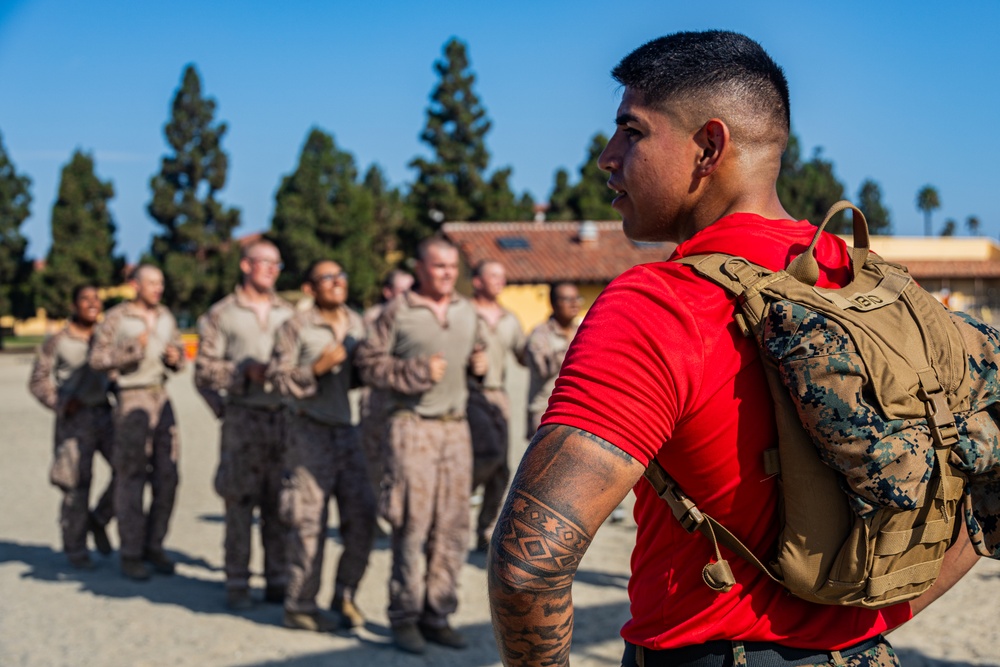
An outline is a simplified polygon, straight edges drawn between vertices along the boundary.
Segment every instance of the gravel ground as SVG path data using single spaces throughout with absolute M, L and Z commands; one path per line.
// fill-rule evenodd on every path
M 47 483 L 52 427 L 52 417 L 27 394 L 26 385 L 31 359 L 28 355 L 0 355 L 0 430 L 6 459 L 0 469 L 0 600 L 0 667 L 143 667 L 192 665 L 238 667 L 348 665 L 491 667 L 500 664 L 489 623 L 483 555 L 472 553 L 462 575 L 460 609 L 453 620 L 470 639 L 470 648 L 461 652 L 432 646 L 424 656 L 403 655 L 391 647 L 385 609 L 390 555 L 386 538 L 377 542 L 358 602 L 370 619 L 366 627 L 353 634 L 319 635 L 281 628 L 281 609 L 261 603 L 246 613 L 234 614 L 224 608 L 221 505 L 210 484 L 217 461 L 218 426 L 193 389 L 189 370 L 169 384 L 181 428 L 181 487 L 166 547 L 179 563 L 176 575 L 141 583 L 127 581 L 119 575 L 117 556 L 97 557 L 98 569 L 82 573 L 69 568 L 60 549 L 57 517 L 60 493 Z M 906 666 L 1000 665 L 989 647 L 1000 645 L 1000 563 L 984 560 L 955 588 L 923 614 L 890 636 Z M 628 615 L 626 586 L 635 525 L 629 520 L 602 528 L 583 562 L 573 591 L 577 610 L 573 664 L 586 667 L 619 665 L 622 644 L 617 632 Z M 514 414 L 511 433 L 523 433 L 524 374 L 516 368 L 511 380 Z M 320 601 L 330 599 L 333 564 L 340 550 L 338 533 L 332 528 Z M 96 489 L 107 480 L 107 465 L 96 463 Z M 524 440 L 515 442 L 514 456 L 523 452 Z M 253 571 L 260 572 L 259 554 L 254 554 Z M 260 590 L 264 582 L 257 575 L 251 583 Z

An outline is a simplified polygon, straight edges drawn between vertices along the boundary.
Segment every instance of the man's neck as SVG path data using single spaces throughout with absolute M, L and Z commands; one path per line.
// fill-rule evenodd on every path
M 472 298 L 477 309 L 488 310 L 499 310 L 501 307 L 496 299 L 484 294 L 477 294 Z
M 150 304 L 142 300 L 137 298 L 132 302 L 134 306 L 147 313 L 152 313 L 158 311 L 159 304 Z
M 96 324 L 95 322 L 84 322 L 80 321 L 75 318 L 71 318 L 69 321 L 69 327 L 71 332 L 78 337 L 86 338 L 90 338 L 92 334 Z
M 415 290 L 413 293 L 422 299 L 431 303 L 437 306 L 441 306 L 446 305 L 451 302 L 453 295 L 452 293 L 444 294 L 432 294 L 419 290 Z
M 263 290 L 259 289 L 251 283 L 247 282 L 242 284 L 241 287 L 242 294 L 245 299 L 252 302 L 270 302 L 273 294 L 273 290 Z

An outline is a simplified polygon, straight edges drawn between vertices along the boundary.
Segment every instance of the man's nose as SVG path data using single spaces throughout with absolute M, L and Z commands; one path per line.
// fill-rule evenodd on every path
M 619 168 L 619 161 L 615 137 L 617 136 L 617 132 L 608 143 L 598 158 L 598 165 L 600 169 L 607 172 L 611 172 Z

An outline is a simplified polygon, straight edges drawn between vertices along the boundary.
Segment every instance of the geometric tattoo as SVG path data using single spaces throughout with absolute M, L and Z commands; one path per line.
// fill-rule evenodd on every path
M 506 563 L 504 578 L 516 579 L 520 587 L 532 590 L 552 590 L 569 587 L 580 561 L 593 538 L 577 525 L 523 490 L 513 489 L 508 500 L 510 511 L 497 527 L 499 552 L 497 556 Z

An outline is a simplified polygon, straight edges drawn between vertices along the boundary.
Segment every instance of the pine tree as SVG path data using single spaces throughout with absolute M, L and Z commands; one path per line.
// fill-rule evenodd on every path
M 431 105 L 427 110 L 427 122 L 420 138 L 434 150 L 434 159 L 415 158 L 409 165 L 419 171 L 411 190 L 411 202 L 416 210 L 418 222 L 434 232 L 443 220 L 463 221 L 473 218 L 480 207 L 484 186 L 483 173 L 488 166 L 489 156 L 484 140 L 492 125 L 473 88 L 475 76 L 470 70 L 465 44 L 453 38 L 444 46 L 444 59 L 435 62 L 434 69 L 441 79 L 431 95 Z
M 20 227 L 30 214 L 31 195 L 30 189 L 31 179 L 25 175 L 17 173 L 0 136 L 0 315 L 24 315 L 30 310 L 29 297 L 26 283 L 30 274 L 31 267 L 25 256 L 27 241 L 20 231 Z M 2 348 L 2 336 L 0 336 L 0 348 Z
M 866 179 L 859 188 L 858 195 L 858 206 L 864 214 L 871 234 L 891 234 L 891 219 L 889 210 L 883 205 L 881 189 L 877 182 L 871 179 Z
M 431 104 L 427 110 L 427 122 L 420 138 L 433 149 L 434 159 L 416 158 L 409 165 L 418 171 L 408 197 L 415 225 L 402 239 L 409 249 L 422 237 L 434 233 L 444 221 L 532 219 L 534 202 L 528 205 L 530 197 L 514 195 L 509 186 L 510 167 L 499 169 L 491 176 L 485 175 L 490 158 L 484 139 L 492 125 L 473 87 L 477 77 L 470 71 L 466 45 L 452 38 L 444 47 L 444 58 L 433 65 L 440 80 L 431 95 Z
M 546 216 L 548 220 L 614 220 L 618 218 L 617 214 L 611 206 L 615 193 L 607 187 L 608 174 L 597 165 L 599 157 L 608 143 L 608 138 L 600 131 L 591 138 L 586 157 L 579 169 L 579 180 L 570 187 L 568 173 L 563 168 L 556 171 L 554 187 L 549 199 L 549 206 Z
M 234 287 L 238 274 L 238 253 L 232 242 L 232 232 L 239 224 L 239 209 L 224 207 L 215 197 L 225 185 L 229 159 L 220 144 L 228 128 L 225 123 L 212 124 L 217 102 L 202 96 L 200 79 L 194 67 L 190 65 L 185 68 L 182 83 L 173 100 L 171 118 L 165 127 L 165 136 L 174 154 L 163 157 L 160 173 L 151 179 L 152 198 L 147 211 L 162 228 L 162 232 L 154 238 L 150 258 L 163 269 L 166 282 L 165 303 L 185 315 L 182 320 L 191 321 Z
M 520 221 L 532 219 L 534 212 L 534 202 L 529 194 L 525 193 L 518 199 L 508 183 L 512 171 L 511 167 L 495 170 L 486 185 L 482 202 L 482 215 L 477 219 L 489 221 Z
M 781 167 L 777 184 L 778 196 L 784 207 L 795 219 L 807 219 L 814 224 L 819 224 L 833 204 L 844 198 L 844 186 L 834 174 L 832 162 L 822 158 L 822 149 L 818 147 L 814 150 L 812 159 L 807 162 L 801 161 L 799 140 L 794 134 L 790 134 L 786 150 L 782 157 Z M 852 228 L 851 223 L 843 214 L 839 214 L 827 225 L 826 230 L 833 233 L 848 233 Z
M 364 185 L 357 182 L 358 172 L 352 155 L 337 148 L 332 136 L 314 127 L 306 139 L 295 171 L 283 179 L 276 195 L 276 207 L 269 236 L 278 246 L 286 266 L 278 286 L 287 290 L 300 285 L 310 264 L 319 259 L 330 259 L 339 263 L 350 276 L 350 299 L 357 303 L 370 303 L 376 298 L 379 282 L 387 267 L 385 255 L 395 246 L 392 240 L 378 236 L 402 224 L 402 212 L 398 194 L 386 187 L 381 173 L 377 168 L 369 169 Z
M 552 221 L 568 221 L 578 219 L 570 205 L 570 200 L 573 194 L 573 188 L 569 183 L 569 172 L 563 168 L 559 168 L 555 174 L 553 190 L 549 197 L 548 208 L 546 212 L 546 219 Z
M 618 217 L 616 211 L 611 207 L 611 203 L 616 195 L 607 185 L 608 173 L 598 167 L 598 159 L 608 142 L 608 138 L 602 133 L 598 133 L 592 137 L 587 153 L 587 157 L 580 168 L 580 178 L 575 187 L 569 202 L 579 220 L 612 220 Z
M 69 315 L 73 288 L 86 283 L 98 286 L 112 286 L 119 280 L 124 263 L 123 258 L 114 256 L 115 226 L 107 203 L 115 196 L 112 182 L 100 180 L 95 173 L 93 157 L 77 149 L 62 171 L 58 197 L 52 211 L 52 244 L 47 257 L 45 269 L 34 276 L 35 292 L 37 305 L 45 309 L 50 317 L 62 318 Z

